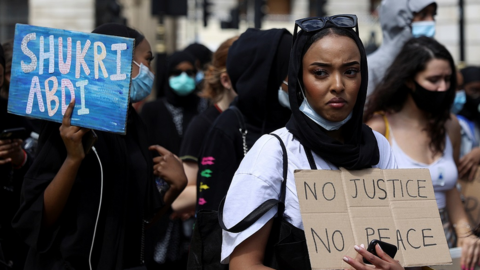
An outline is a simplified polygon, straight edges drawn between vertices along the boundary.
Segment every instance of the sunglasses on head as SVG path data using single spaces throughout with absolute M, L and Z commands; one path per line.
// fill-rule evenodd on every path
M 358 31 L 357 16 L 352 14 L 339 14 L 341 15 L 336 15 L 329 17 L 313 17 L 301 19 L 295 21 L 295 26 L 293 40 L 296 40 L 298 26 L 302 31 L 308 32 L 306 33 L 311 32 L 318 31 L 324 28 L 327 24 L 329 22 L 338 27 L 343 28 L 354 28 L 358 36 Z
M 178 76 L 180 75 L 184 72 L 189 76 L 191 77 L 195 75 L 196 74 L 194 70 L 190 69 L 186 70 L 182 70 L 176 69 L 174 70 L 172 70 L 171 73 L 172 76 Z

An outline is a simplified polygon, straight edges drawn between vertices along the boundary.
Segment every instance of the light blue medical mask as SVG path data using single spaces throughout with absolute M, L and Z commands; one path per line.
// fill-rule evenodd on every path
M 280 87 L 278 91 L 278 98 L 280 105 L 281 105 L 286 108 L 289 108 L 290 110 L 290 105 L 288 93 L 287 93 Z
M 299 83 L 304 99 L 302 103 L 299 108 L 300 111 L 313 121 L 319 125 L 323 128 L 328 131 L 337 130 L 350 120 L 352 116 L 352 111 L 344 120 L 337 122 L 333 122 L 325 119 L 314 111 L 315 110 L 311 107 L 304 94 L 301 84 Z
M 133 103 L 140 101 L 148 96 L 151 92 L 153 86 L 154 78 L 154 74 L 142 63 L 139 64 L 135 61 L 132 62 L 139 67 L 139 74 L 134 78 L 132 80 L 130 92 L 130 101 Z
M 289 100 L 289 96 L 288 93 L 283 90 L 280 85 L 280 87 L 278 91 L 278 98 L 280 105 L 281 105 L 286 108 L 291 109 Z M 288 83 L 284 81 L 283 82 L 284 84 L 288 86 Z
M 432 38 L 434 37 L 435 33 L 435 21 L 421 21 L 419 22 L 413 22 L 412 25 L 412 36 L 416 38 L 422 36 L 426 36 Z
M 463 108 L 463 107 L 466 102 L 466 95 L 464 90 L 461 90 L 456 92 L 455 98 L 451 108 L 451 112 L 454 114 L 456 114 L 460 112 Z
M 197 84 L 201 82 L 204 78 L 204 73 L 203 71 L 199 71 L 196 73 L 196 77 L 195 80 Z
M 182 72 L 181 74 L 177 76 L 173 76 L 169 78 L 169 84 L 176 94 L 180 96 L 185 96 L 191 93 L 195 88 L 196 87 L 194 79 L 186 74 L 186 72 Z

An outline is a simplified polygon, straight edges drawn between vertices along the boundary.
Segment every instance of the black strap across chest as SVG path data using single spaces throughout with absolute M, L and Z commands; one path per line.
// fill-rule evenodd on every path
M 229 232 L 236 233 L 241 232 L 248 228 L 264 215 L 266 213 L 275 206 L 278 205 L 277 218 L 282 219 L 285 208 L 284 204 L 286 195 L 286 183 L 288 171 L 288 157 L 285 145 L 281 139 L 278 135 L 272 133 L 272 135 L 278 139 L 280 143 L 282 149 L 283 161 L 283 179 L 280 193 L 279 200 L 275 199 L 270 199 L 266 201 L 259 206 L 249 214 L 242 220 L 231 228 L 226 227 L 223 221 L 223 210 L 225 201 L 224 197 L 219 206 L 218 215 L 219 223 L 222 229 Z

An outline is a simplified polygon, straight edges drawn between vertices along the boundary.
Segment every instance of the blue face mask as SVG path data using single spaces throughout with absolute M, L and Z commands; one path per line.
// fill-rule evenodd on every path
M 304 99 L 300 107 L 299 108 L 300 111 L 313 121 L 319 125 L 323 128 L 328 131 L 337 130 L 350 120 L 352 116 L 352 111 L 344 120 L 337 122 L 333 122 L 323 118 L 323 117 L 316 113 L 310 105 L 304 94 Z M 303 89 L 302 89 L 301 90 L 303 95 Z M 300 84 L 300 89 L 301 88 L 302 88 Z
M 204 72 L 202 71 L 198 71 L 196 75 L 196 76 L 195 80 L 197 84 L 201 82 L 204 78 Z
M 139 68 L 139 74 L 134 78 L 132 80 L 130 92 L 130 101 L 133 103 L 137 102 L 147 97 L 151 92 L 154 80 L 154 74 L 142 63 L 138 64 L 137 62 L 133 61 Z
M 280 105 L 281 105 L 286 108 L 291 109 L 289 99 L 288 93 L 282 90 L 281 85 L 278 91 L 278 98 Z M 284 84 L 288 86 L 288 83 L 285 81 L 283 81 Z
M 280 105 L 281 105 L 286 108 L 290 109 L 290 105 L 288 93 L 287 93 L 280 87 L 278 91 L 278 98 Z
M 433 38 L 435 34 L 435 22 L 433 21 L 421 21 L 419 22 L 413 22 L 412 25 L 412 36 L 416 38 L 421 36 L 425 36 Z
M 464 90 L 459 90 L 461 91 L 457 91 L 456 94 L 454 102 L 451 108 L 451 112 L 455 114 L 459 113 L 463 108 L 463 107 L 466 102 L 466 95 Z
M 181 96 L 185 96 L 191 93 L 195 88 L 195 80 L 184 72 L 183 71 L 180 75 L 172 77 L 170 77 L 169 82 L 170 87 L 174 90 L 177 95 Z

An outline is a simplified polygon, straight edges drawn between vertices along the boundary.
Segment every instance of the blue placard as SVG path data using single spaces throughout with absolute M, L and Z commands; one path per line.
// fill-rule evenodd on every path
M 42 27 L 17 24 L 15 32 L 14 45 L 9 93 L 8 112 L 14 114 L 58 122 L 62 121 L 63 115 L 72 97 L 76 100 L 75 108 L 71 120 L 71 124 L 78 126 L 122 134 L 126 134 L 126 122 L 128 109 L 132 62 L 134 47 L 134 39 Z

